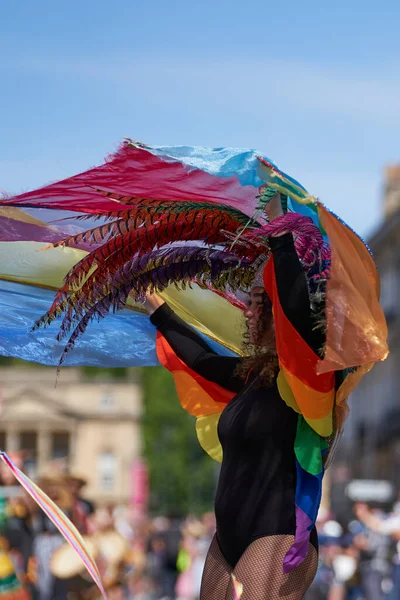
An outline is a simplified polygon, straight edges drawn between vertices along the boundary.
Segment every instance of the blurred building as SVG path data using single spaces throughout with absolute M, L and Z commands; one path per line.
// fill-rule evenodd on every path
M 389 330 L 389 342 L 390 354 L 387 360 L 375 366 L 371 372 L 367 374 L 350 399 L 350 415 L 346 424 L 341 453 L 331 473 L 332 485 L 345 486 L 350 478 L 373 479 L 389 479 L 400 489 L 400 165 L 389 167 L 385 173 L 383 200 L 383 211 L 384 218 L 379 228 L 368 241 L 376 260 L 381 279 L 381 304 L 385 313 Z
M 131 476 L 134 463 L 141 456 L 141 397 L 139 383 L 133 379 L 120 381 L 85 378 L 81 369 L 64 368 L 55 388 L 56 369 L 50 368 L 0 368 L 1 393 L 0 404 L 0 448 L 6 448 L 8 452 L 24 451 L 25 469 L 28 475 L 36 477 L 58 469 L 67 469 L 80 475 L 88 481 L 84 494 L 100 503 L 127 502 L 131 495 Z

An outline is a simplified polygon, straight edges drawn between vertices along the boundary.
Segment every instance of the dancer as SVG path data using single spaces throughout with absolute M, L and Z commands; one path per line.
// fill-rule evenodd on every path
M 215 503 L 217 530 L 209 551 L 202 581 L 201 600 L 233 599 L 231 576 L 232 571 L 244 587 L 243 599 L 260 600 L 284 598 L 291 600 L 301 599 L 314 577 L 318 560 L 318 545 L 316 532 L 313 528 L 306 558 L 303 563 L 287 574 L 282 573 L 284 557 L 294 542 L 296 469 L 294 450 L 298 414 L 283 402 L 279 394 L 276 381 L 278 368 L 271 303 L 265 291 L 261 276 L 254 283 L 250 295 L 250 303 L 244 313 L 247 320 L 250 343 L 256 347 L 258 353 L 251 360 L 218 356 L 193 329 L 187 326 L 158 295 L 147 295 L 146 306 L 153 322 L 183 362 L 201 376 L 235 393 L 234 397 L 226 407 L 219 420 L 218 431 L 223 450 L 223 458 Z M 316 353 L 321 353 L 324 342 L 320 329 L 315 330 L 315 316 L 311 313 L 308 287 L 303 268 L 298 259 L 291 234 L 270 239 L 281 304 L 293 324 Z M 283 214 L 280 195 L 276 194 L 267 207 L 270 222 Z
M 315 522 L 321 498 L 322 478 L 331 458 L 347 412 L 346 398 L 369 369 L 387 356 L 387 328 L 379 300 L 379 279 L 371 253 L 361 239 L 297 182 L 277 168 L 270 160 L 250 150 L 147 146 L 128 140 L 104 165 L 33 192 L 2 200 L 0 251 L 1 353 L 52 364 L 59 348 L 61 363 L 107 366 L 157 365 L 156 358 L 173 373 L 182 406 L 197 418 L 196 429 L 200 443 L 213 459 L 223 462 L 217 498 L 218 537 L 213 541 L 207 562 L 202 594 L 205 600 L 234 594 L 227 579 L 233 570 L 239 580 L 246 578 L 244 598 L 300 598 L 313 576 L 316 562 Z M 247 316 L 254 353 L 243 350 L 240 329 L 243 310 Z M 62 315 L 63 319 L 57 338 L 41 329 Z M 185 321 L 179 320 L 153 291 L 168 301 Z M 143 301 L 151 312 L 157 336 L 143 309 Z M 28 333 L 34 318 L 38 333 Z M 107 316 L 101 327 L 89 325 Z M 58 344 L 66 335 L 68 340 L 63 350 Z M 38 252 L 46 242 L 47 252 Z

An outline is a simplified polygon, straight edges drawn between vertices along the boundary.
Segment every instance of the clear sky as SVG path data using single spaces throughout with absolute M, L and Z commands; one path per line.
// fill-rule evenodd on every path
M 253 147 L 264 152 L 365 236 L 379 221 L 383 169 L 387 163 L 400 162 L 400 0 L 386 0 L 381 4 L 367 0 L 305 1 L 231 0 L 201 0 L 195 3 L 181 0 L 72 0 L 63 3 L 44 0 L 0 1 L 0 189 L 16 193 L 80 172 L 99 163 L 126 136 L 151 144 Z

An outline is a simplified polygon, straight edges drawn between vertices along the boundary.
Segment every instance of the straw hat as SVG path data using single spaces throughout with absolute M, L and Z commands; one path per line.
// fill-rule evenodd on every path
M 87 478 L 80 474 L 75 472 L 67 472 L 64 477 L 67 482 L 73 482 L 79 484 L 80 488 L 82 488 L 86 486 L 88 482 Z
M 71 508 L 73 503 L 73 499 L 68 487 L 66 479 L 62 475 L 56 474 L 52 474 L 50 471 L 49 475 L 45 474 L 40 477 L 37 483 L 40 488 L 63 510 L 67 510 Z

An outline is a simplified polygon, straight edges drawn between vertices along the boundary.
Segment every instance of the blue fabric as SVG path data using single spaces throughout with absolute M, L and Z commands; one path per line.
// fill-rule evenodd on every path
M 288 208 L 292 211 L 307 217 L 311 218 L 314 224 L 320 229 L 320 225 L 319 220 L 317 213 L 313 209 L 306 205 L 301 204 L 290 198 L 288 198 Z M 324 241 L 328 243 L 328 237 L 324 234 Z
M 41 328 L 32 333 L 31 329 L 36 320 L 46 312 L 52 303 L 55 293 L 52 291 L 27 285 L 4 281 L 0 281 L 0 355 L 12 357 L 48 365 L 57 365 L 67 340 L 57 343 L 56 338 L 60 321 L 54 321 L 47 329 Z M 68 354 L 64 365 L 69 366 L 91 366 L 114 367 L 147 366 L 159 365 L 155 348 L 156 332 L 147 315 L 129 310 L 124 310 L 116 314 L 111 314 L 100 322 L 92 322 L 85 333 L 76 344 L 73 351 Z M 227 355 L 231 354 L 228 350 L 204 336 L 208 344 L 218 353 Z
M 322 483 L 323 473 L 316 475 L 312 475 L 303 469 L 302 468 L 297 460 L 296 461 L 297 479 L 295 497 L 295 504 L 308 516 L 312 523 L 311 527 L 315 524 L 321 500 L 322 492 Z
M 189 166 L 220 177 L 229 177 L 237 175 L 242 185 L 251 185 L 258 188 L 263 182 L 258 176 L 257 173 L 259 162 L 257 157 L 261 157 L 278 169 L 287 179 L 296 185 L 301 187 L 305 191 L 305 189 L 298 181 L 279 169 L 273 161 L 266 155 L 253 149 L 233 148 L 224 147 L 216 148 L 210 148 L 198 146 L 143 146 L 148 150 L 156 155 L 164 158 L 169 157 Z
M 60 322 L 55 320 L 48 328 L 30 332 L 34 322 L 46 312 L 51 304 L 55 295 L 53 291 L 0 280 L 0 354 L 47 365 L 57 365 L 66 341 L 59 342 L 55 340 Z M 100 323 L 94 322 L 89 326 L 85 335 L 79 340 L 74 349 L 66 358 L 65 365 L 80 365 L 118 367 L 154 365 L 158 364 L 155 349 L 155 331 L 146 315 L 125 310 L 117 315 L 111 315 Z
M 248 185 L 258 188 L 263 182 L 258 176 L 257 171 L 258 163 L 257 156 L 261 155 L 255 151 L 250 149 L 230 148 L 213 148 L 185 146 L 153 146 L 145 148 L 154 154 L 164 158 L 170 158 L 190 167 L 199 169 L 207 173 L 220 177 L 228 177 L 237 176 L 240 182 L 243 186 Z M 270 158 L 264 157 L 270 162 Z
M 257 188 L 266 182 L 258 176 L 259 161 L 257 157 L 262 157 L 277 168 L 283 176 L 306 192 L 306 190 L 298 181 L 279 169 L 271 159 L 261 153 L 251 149 L 229 148 L 213 148 L 186 146 L 161 146 L 149 147 L 145 148 L 156 155 L 167 159 L 168 157 L 190 167 L 199 169 L 210 174 L 221 177 L 237 176 L 242 186 L 249 185 Z M 319 227 L 319 220 L 316 212 L 311 208 L 288 197 L 288 207 L 292 211 L 311 218 L 316 226 Z M 327 236 L 324 241 L 328 241 Z
M 34 321 L 47 311 L 55 294 L 48 290 L 0 281 L 0 354 L 7 355 L 51 365 L 57 364 L 66 341 L 57 344 L 55 340 L 59 322 L 55 322 L 48 329 L 30 333 Z M 118 367 L 152 365 L 158 364 L 155 351 L 155 333 L 146 315 L 129 310 L 125 310 L 115 315 L 110 315 L 100 323 L 92 323 L 66 359 L 65 365 L 86 365 Z M 257 157 L 260 156 L 273 165 L 270 159 L 252 149 L 214 148 L 179 146 L 172 147 L 164 146 L 153 147 L 142 145 L 146 150 L 167 161 L 177 161 L 186 166 L 187 170 L 196 169 L 220 178 L 236 177 L 242 186 L 250 186 L 249 207 L 256 209 L 258 187 L 265 183 L 258 175 L 260 163 Z M 266 183 L 278 181 L 295 193 L 289 182 L 293 182 L 306 193 L 304 189 L 298 182 L 274 166 L 279 174 L 265 171 Z M 70 234 L 89 227 L 95 222 L 90 220 L 85 222 L 73 221 L 56 222 L 56 226 L 61 228 Z M 289 209 L 312 218 L 315 224 L 319 225 L 316 212 L 311 208 L 294 201 L 289 195 L 288 203 Z M 46 209 L 31 209 L 31 213 L 46 221 L 63 217 L 71 217 L 72 213 L 65 211 L 56 211 L 56 215 Z M 226 354 L 227 350 L 207 340 L 219 353 Z M 287 180 L 279 181 L 280 172 Z M 242 195 L 246 198 L 247 188 Z

